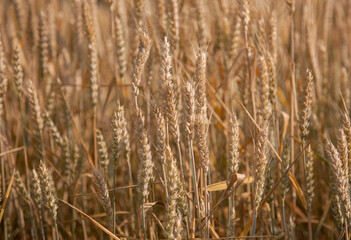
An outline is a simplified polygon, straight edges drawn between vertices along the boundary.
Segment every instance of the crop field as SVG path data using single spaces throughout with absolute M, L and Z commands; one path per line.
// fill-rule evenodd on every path
M 286 240 L 351 239 L 351 1 L 346 0 L 9 0 L 0 0 L 0 239 L 47 240 L 160 239 L 282 239 Z

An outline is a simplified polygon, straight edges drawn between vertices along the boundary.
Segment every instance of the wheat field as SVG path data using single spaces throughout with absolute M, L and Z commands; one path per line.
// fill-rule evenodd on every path
M 0 239 L 48 239 L 127 239 L 309 239 L 349 239 L 351 232 L 351 61 L 351 2 L 347 0 L 41 0 L 1 0 L 0 8 Z

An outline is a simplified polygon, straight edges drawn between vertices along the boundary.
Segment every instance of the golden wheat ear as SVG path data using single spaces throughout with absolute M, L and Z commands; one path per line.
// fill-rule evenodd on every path
M 179 142 L 180 140 L 179 122 L 177 104 L 173 77 L 171 72 L 172 62 L 172 57 L 170 53 L 170 45 L 166 37 L 164 41 L 161 48 L 161 57 L 160 62 L 161 60 L 160 73 L 160 84 L 159 86 L 160 90 L 161 106 L 162 112 L 165 117 L 170 134 L 173 138 L 175 142 Z
M 56 202 L 56 191 L 54 183 L 52 177 L 47 168 L 42 160 L 41 159 L 39 166 L 38 173 L 40 181 L 41 191 L 41 193 L 44 205 L 46 206 L 49 211 L 50 215 L 55 223 L 56 223 L 57 219 L 57 214 L 58 206 Z
M 97 169 L 93 169 L 92 171 L 94 176 L 96 186 L 97 186 L 98 193 L 99 199 L 104 209 L 109 220 L 108 222 L 109 226 L 112 226 L 113 221 L 112 218 L 113 211 L 111 206 L 111 202 L 110 198 L 107 184 L 101 172 Z
M 331 176 L 332 177 L 331 182 L 331 187 L 335 192 L 340 200 L 341 207 L 343 216 L 347 222 L 350 222 L 351 205 L 350 202 L 349 187 L 346 173 L 343 168 L 343 164 L 340 158 L 340 154 L 332 143 L 327 139 L 324 148 L 329 160 L 329 164 Z

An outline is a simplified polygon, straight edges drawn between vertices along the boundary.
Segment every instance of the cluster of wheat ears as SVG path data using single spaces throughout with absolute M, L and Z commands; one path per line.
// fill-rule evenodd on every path
M 351 2 L 346 0 L 29 0 L 0 0 L 0 239 L 153 239 L 349 239 L 351 232 L 351 78 Z

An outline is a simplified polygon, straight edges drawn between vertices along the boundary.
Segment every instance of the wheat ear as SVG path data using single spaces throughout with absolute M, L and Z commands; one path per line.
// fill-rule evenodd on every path
M 23 80 L 24 76 L 22 62 L 21 57 L 21 49 L 18 43 L 17 42 L 15 49 L 13 57 L 13 61 L 14 79 L 15 84 L 18 94 L 20 100 L 23 93 Z
M 178 0 L 167 0 L 167 9 L 168 15 L 167 13 L 168 24 L 168 28 L 170 32 L 171 52 L 174 54 L 172 54 L 175 58 L 175 53 L 176 53 L 179 47 L 179 7 Z
M 30 196 L 27 190 L 27 189 L 24 184 L 18 171 L 16 170 L 15 169 L 14 176 L 14 181 L 15 185 L 17 188 L 19 192 L 26 201 L 28 201 L 30 200 Z
M 50 215 L 54 221 L 56 233 L 56 238 L 59 239 L 59 237 L 57 225 L 57 213 L 58 207 L 56 201 L 56 192 L 51 174 L 49 172 L 43 161 L 40 161 L 38 173 L 39 173 L 40 184 L 41 188 L 42 198 L 45 205 L 48 208 Z
M 117 15 L 114 22 L 115 26 L 115 31 L 114 36 L 115 34 L 116 51 L 118 66 L 119 73 L 121 80 L 125 76 L 127 68 L 126 49 L 125 36 L 125 32 L 121 17 Z
M 239 165 L 239 123 L 235 115 L 230 117 L 228 127 L 228 134 L 226 144 L 227 171 L 227 185 L 231 180 L 234 173 L 235 175 L 238 171 Z M 228 226 L 228 231 L 227 236 L 235 236 L 235 198 L 234 193 L 230 198 L 228 207 L 229 211 Z
M 172 58 L 170 54 L 170 46 L 166 37 L 162 45 L 161 56 L 160 79 L 160 86 L 162 105 L 161 103 L 163 113 L 167 122 L 169 130 L 175 141 L 175 142 L 179 142 L 180 140 L 179 126 L 178 119 L 178 115 L 176 99 L 172 77 L 171 72 Z
M 113 210 L 112 212 L 111 202 L 110 198 L 107 184 L 102 174 L 101 173 L 98 169 L 94 169 L 92 170 L 94 177 L 95 181 L 98 191 L 99 200 L 100 200 L 104 209 L 109 220 L 108 224 L 110 225 L 108 226 L 112 226 L 112 218 Z
M 97 129 L 96 131 L 97 141 L 98 151 L 99 163 L 104 174 L 105 174 L 104 176 L 108 177 L 108 169 L 110 161 L 109 159 L 107 147 L 104 137 L 100 129 Z
M 42 81 L 46 81 L 46 77 L 48 76 L 48 72 L 49 52 L 49 39 L 47 25 L 47 16 L 44 11 L 41 11 L 39 17 L 39 41 L 38 45 L 39 51 L 38 50 L 39 56 L 39 74 L 40 78 Z
M 331 142 L 327 140 L 324 147 L 329 159 L 329 165 L 331 173 L 332 179 L 332 186 L 340 199 L 341 207 L 343 216 L 348 223 L 350 222 L 350 217 L 351 209 L 349 191 L 349 187 L 347 178 L 347 174 L 343 168 L 343 164 L 340 158 L 340 155 L 337 150 Z
M 34 198 L 37 208 L 38 206 L 39 214 L 40 224 L 41 228 L 41 232 L 43 240 L 45 240 L 45 234 L 43 225 L 42 214 L 42 193 L 40 181 L 39 176 L 36 170 L 34 168 L 32 172 L 33 174 L 33 184 Z

